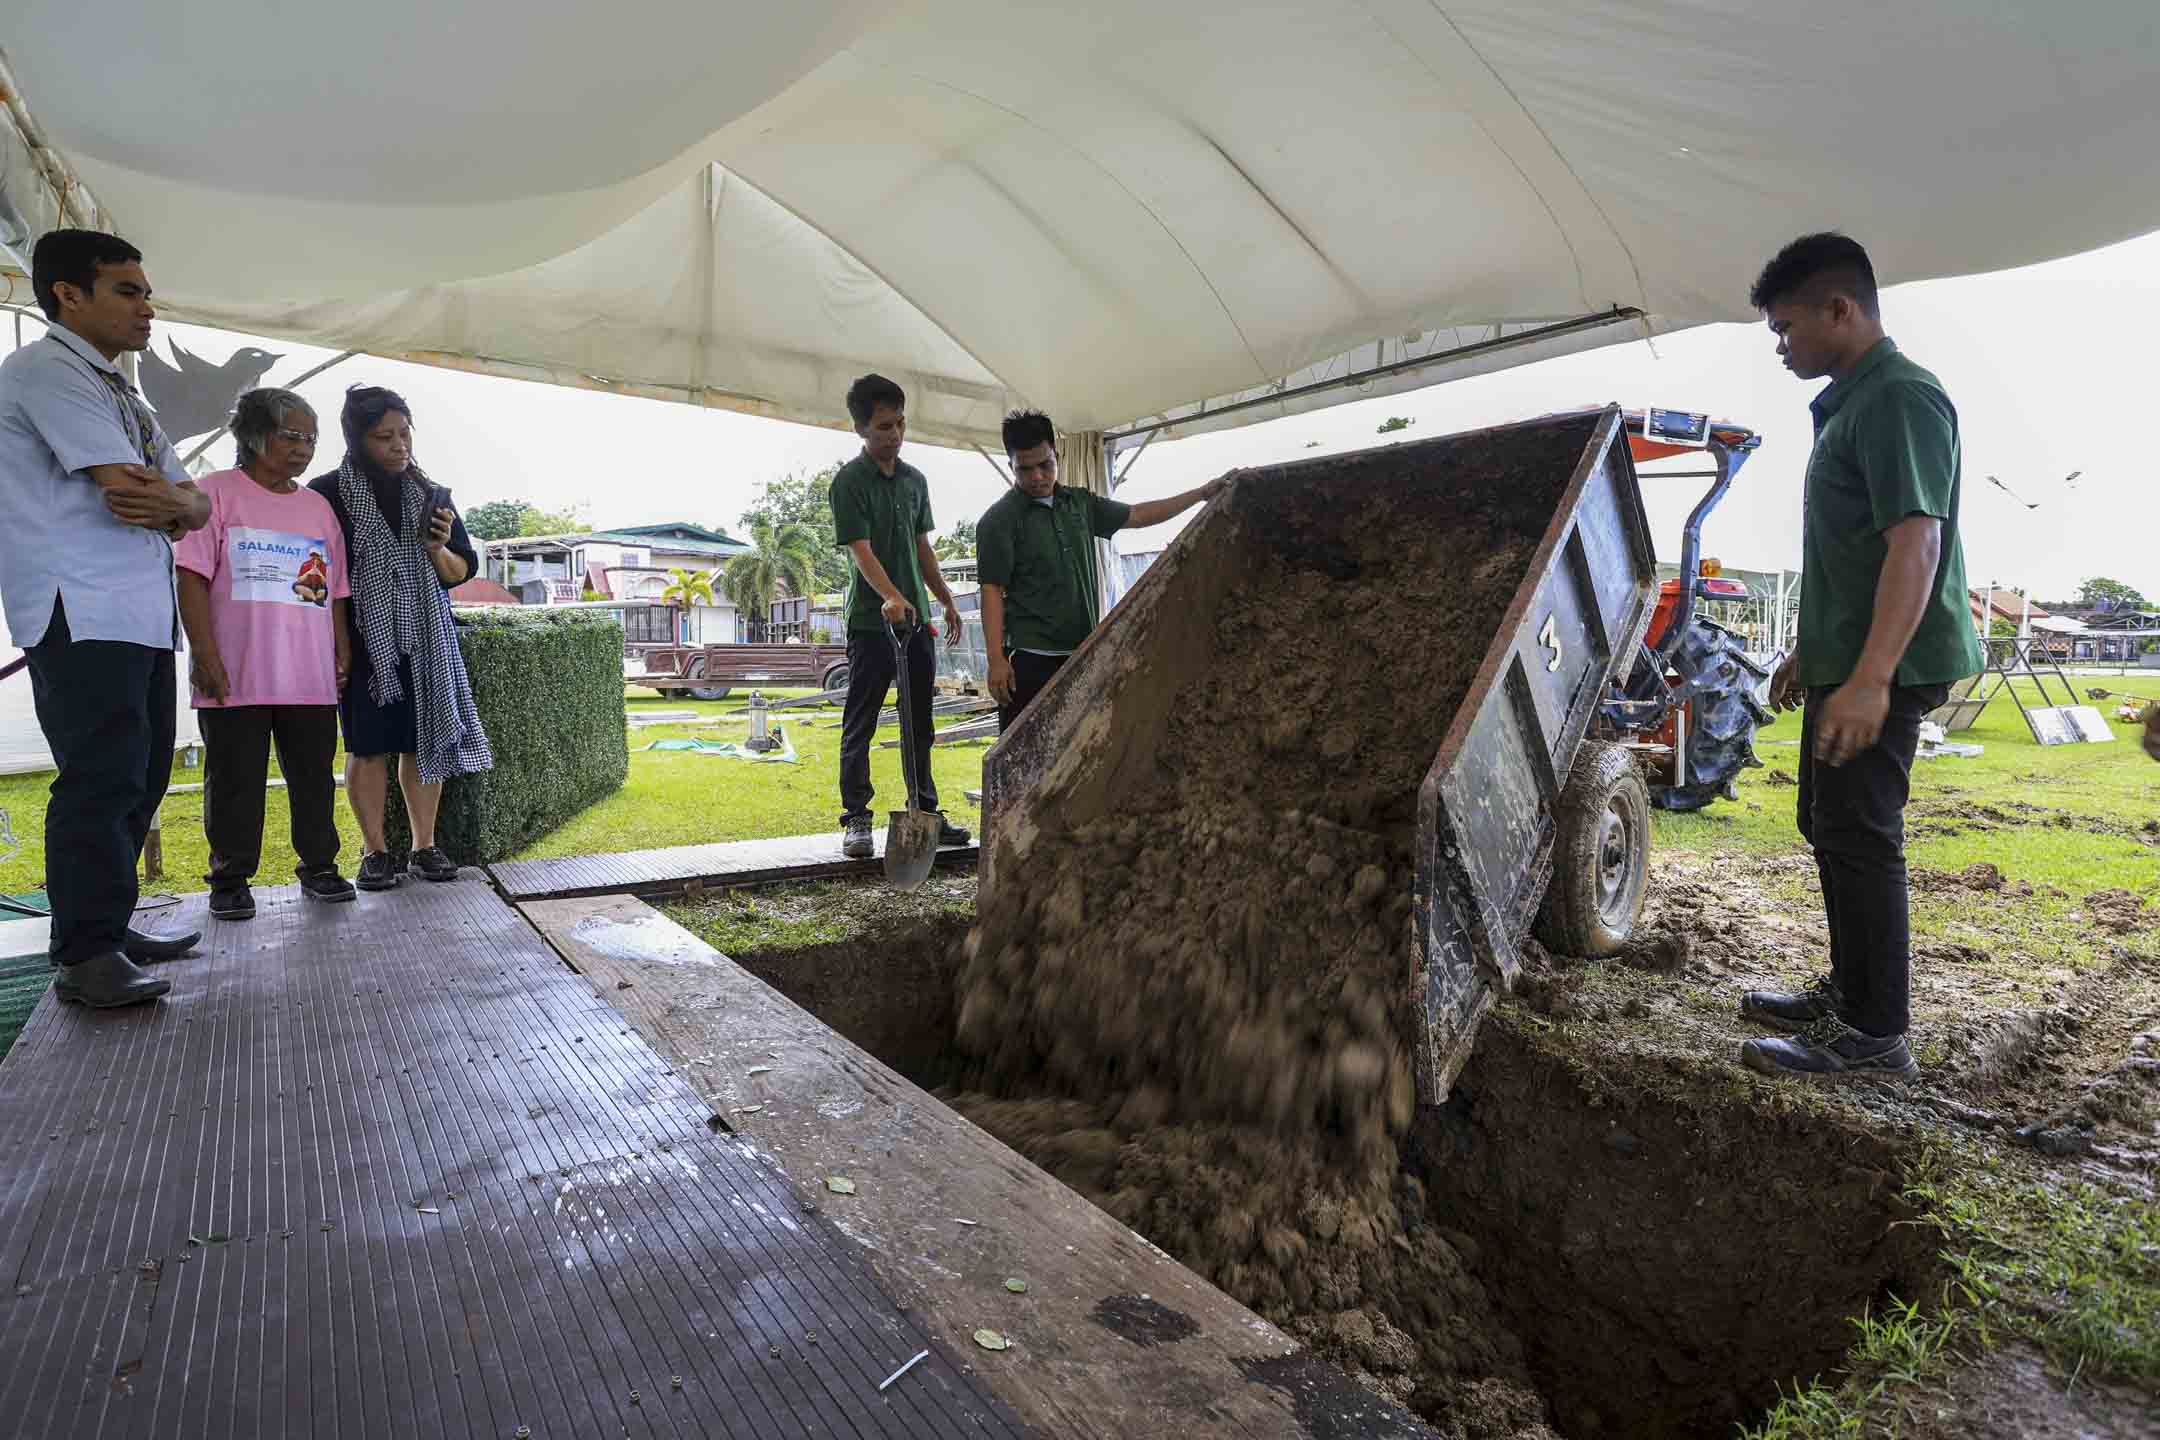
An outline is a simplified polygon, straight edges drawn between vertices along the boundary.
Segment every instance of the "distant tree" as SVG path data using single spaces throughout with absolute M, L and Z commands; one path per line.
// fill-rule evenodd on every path
M 712 572 L 671 568 L 669 583 L 662 590 L 660 597 L 685 609 L 698 604 L 711 605 L 715 602 Z
M 2106 577 L 2086 578 L 2081 585 L 2078 598 L 2080 604 L 2087 607 L 2142 611 L 2152 608 L 2142 593 L 2129 584 Z
M 830 489 L 838 464 L 809 474 L 791 473 L 766 483 L 756 502 L 739 517 L 743 528 L 754 531 L 760 522 L 776 529 L 791 524 L 803 526 L 811 533 L 812 580 L 809 589 L 797 593 L 825 593 L 844 589 L 850 580 L 850 565 L 846 554 L 838 547 L 831 510 Z
M 936 554 L 941 560 L 975 556 L 976 550 L 976 526 L 974 520 L 961 520 L 948 531 L 940 535 L 933 547 Z
M 2015 638 L 2018 634 L 2018 626 L 2016 622 L 2006 618 L 1996 617 L 1989 626 L 1989 637 L 1994 638 Z
M 518 537 L 568 534 L 584 530 L 586 526 L 582 513 L 582 505 L 565 512 L 546 512 L 528 505 L 524 510 L 517 533 Z
M 477 539 L 499 540 L 517 537 L 524 514 L 531 508 L 522 502 L 507 500 L 485 502 L 464 512 L 464 518 L 469 534 Z
M 1409 417 L 1391 416 L 1382 422 L 1377 428 L 1377 433 L 1386 434 L 1406 429 L 1414 425 L 1415 421 Z
M 575 506 L 565 512 L 546 512 L 524 501 L 501 500 L 484 503 L 464 513 L 467 530 L 475 539 L 500 540 L 530 536 L 571 533 L 583 529 L 582 506 Z
M 812 594 L 818 538 L 809 526 L 794 521 L 775 525 L 762 519 L 748 526 L 751 532 L 751 549 L 728 560 L 723 574 L 722 588 L 754 635 L 761 634 L 769 619 L 772 605 L 783 588 L 797 596 Z

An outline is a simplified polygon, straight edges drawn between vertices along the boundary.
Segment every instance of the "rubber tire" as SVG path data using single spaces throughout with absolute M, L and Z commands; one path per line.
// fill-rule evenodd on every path
M 1723 627 L 1698 616 L 1678 658 L 1684 673 L 1704 675 L 1711 685 L 1692 704 L 1685 762 L 1688 782 L 1678 786 L 1662 783 L 1650 786 L 1650 802 L 1659 809 L 1680 812 L 1699 810 L 1719 799 L 1736 799 L 1735 786 L 1741 770 L 1761 767 L 1752 745 L 1757 728 L 1775 721 L 1754 697 L 1754 686 L 1769 676 L 1742 651 L 1738 638 Z
M 693 698 L 700 701 L 716 701 L 724 699 L 731 693 L 732 686 L 690 686 L 686 692 Z M 704 673 L 704 665 L 701 660 L 692 674 L 693 678 L 703 679 Z
M 846 690 L 850 680 L 850 667 L 843 662 L 826 671 L 820 687 L 821 691 Z
M 1582 744 L 1556 809 L 1552 875 L 1535 924 L 1535 935 L 1551 954 L 1603 958 L 1626 948 L 1640 919 L 1647 890 L 1647 864 L 1650 845 L 1650 803 L 1648 789 L 1631 752 L 1621 745 L 1593 741 Z M 1600 852 L 1608 811 L 1620 820 L 1625 888 L 1619 913 L 1609 917 L 1600 904 Z

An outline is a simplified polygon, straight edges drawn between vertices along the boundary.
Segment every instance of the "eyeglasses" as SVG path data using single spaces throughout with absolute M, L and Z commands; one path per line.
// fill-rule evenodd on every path
M 312 446 L 318 442 L 318 436 L 313 433 L 281 428 L 271 431 L 272 436 L 296 445 L 301 444 Z

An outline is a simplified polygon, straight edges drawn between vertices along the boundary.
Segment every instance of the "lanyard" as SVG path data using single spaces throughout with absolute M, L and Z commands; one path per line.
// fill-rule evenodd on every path
M 70 347 L 63 344 L 61 348 L 104 384 L 111 393 L 125 428 L 131 433 L 143 462 L 149 468 L 158 469 L 159 440 L 154 419 L 128 383 L 116 370 L 107 370 L 93 365 Z

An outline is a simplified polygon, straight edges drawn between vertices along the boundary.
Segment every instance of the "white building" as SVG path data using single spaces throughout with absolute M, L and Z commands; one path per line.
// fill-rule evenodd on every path
M 719 574 L 728 559 L 751 548 L 728 535 L 683 521 L 594 532 L 530 537 L 484 542 L 482 573 L 506 587 L 528 606 L 574 603 L 591 594 L 607 600 L 653 600 L 653 610 L 624 610 L 627 639 L 631 644 L 729 643 L 738 639 L 736 608 L 719 593 Z M 705 573 L 712 578 L 715 603 L 689 606 L 673 618 L 674 634 L 650 633 L 669 624 L 669 615 L 659 606 L 676 570 Z

